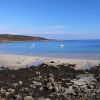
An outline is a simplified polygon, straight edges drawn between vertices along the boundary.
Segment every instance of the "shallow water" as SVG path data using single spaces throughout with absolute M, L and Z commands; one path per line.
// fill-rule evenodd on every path
M 49 56 L 64 57 L 68 57 L 72 58 L 77 57 L 81 58 L 82 57 L 91 58 L 91 57 L 95 59 L 96 59 L 100 58 L 100 40 L 69 40 L 65 41 L 52 41 L 46 42 L 48 41 L 32 42 L 24 42 L 8 43 L 0 43 L 0 53 L 3 54 L 14 54 L 29 55 L 36 55 Z M 64 46 L 62 47 L 59 45 L 63 44 Z

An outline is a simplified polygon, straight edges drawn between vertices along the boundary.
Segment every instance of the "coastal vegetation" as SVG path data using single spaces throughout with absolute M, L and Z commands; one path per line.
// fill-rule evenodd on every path
M 35 41 L 48 40 L 48 39 L 40 37 L 30 36 L 18 35 L 4 34 L 0 34 L 0 42 L 15 42 L 20 41 L 18 42 L 23 41 Z

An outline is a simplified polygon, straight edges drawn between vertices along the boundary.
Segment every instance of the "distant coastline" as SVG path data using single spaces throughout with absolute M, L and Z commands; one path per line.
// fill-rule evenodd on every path
M 0 34 L 0 43 L 13 42 L 21 42 L 26 41 L 26 42 L 30 41 L 28 42 L 33 41 L 46 41 L 50 40 L 45 38 L 33 36 L 19 35 L 5 34 Z

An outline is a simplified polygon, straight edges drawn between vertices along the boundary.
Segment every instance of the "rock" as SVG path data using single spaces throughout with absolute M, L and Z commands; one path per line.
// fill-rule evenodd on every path
M 48 64 L 44 64 L 43 66 L 27 68 L 22 68 L 18 70 L 6 70 L 7 73 L 1 71 L 0 76 L 0 96 L 1 96 L 0 100 L 4 99 L 9 100 L 86 100 L 91 98 L 91 100 L 99 100 L 100 98 L 100 75 L 100 70 L 99 72 L 100 66 L 98 66 L 93 69 L 90 70 L 92 71 L 87 70 L 88 73 L 83 73 L 83 70 L 76 70 L 73 66 L 75 65 L 69 64 L 68 65 L 57 63 L 51 63 L 49 62 Z M 15 78 L 11 76 L 11 75 L 15 75 Z M 58 69 L 54 67 L 57 66 L 58 68 Z M 28 81 L 25 80 L 29 79 L 28 80 Z M 23 76 L 22 74 L 23 72 Z M 19 77 L 16 77 L 17 76 Z M 96 79 L 98 80 L 95 80 Z M 21 81 L 18 81 L 19 80 Z M 15 82 L 17 83 L 14 83 Z
M 38 71 L 35 73 L 38 75 L 42 74 Z
M 46 88 L 49 90 L 56 92 L 58 92 L 58 84 L 57 86 L 56 82 L 50 83 L 52 82 L 48 82 Z
M 49 77 L 48 80 L 50 82 L 54 82 L 54 78 L 53 77 Z
M 49 90 L 53 91 L 54 92 L 58 92 L 58 85 L 54 80 L 54 75 L 51 73 L 49 73 L 47 80 L 46 88 Z
M 0 100 L 5 100 L 7 99 L 3 98 L 1 99 Z
M 39 76 L 40 79 L 43 77 Z
M 39 87 L 41 88 L 38 90 L 42 91 L 43 89 L 43 87 Z
M 49 73 L 48 78 L 49 83 L 50 82 L 54 82 L 54 75 L 51 73 Z
M 16 88 L 18 85 L 18 83 L 13 83 L 12 86 Z
M 49 98 L 44 98 L 44 100 L 52 100 Z
M 41 97 L 39 98 L 35 99 L 37 100 L 52 100 L 50 98 L 46 98 Z
M 35 86 L 37 83 L 36 81 L 32 81 L 32 82 Z
M 58 69 L 59 69 L 59 66 L 58 68 L 57 63 L 54 63 L 46 62 L 45 65 L 47 67 Z
M 10 92 L 5 92 L 6 97 L 8 97 L 10 94 Z
M 15 100 L 22 100 L 20 95 L 18 94 L 16 95 L 15 96 L 14 94 L 13 99 L 15 98 Z
M 23 89 L 26 91 L 30 90 L 26 87 L 26 88 Z
M 19 89 L 20 92 L 24 92 L 24 88 L 23 87 Z
M 0 70 L 4 70 L 6 68 L 4 67 L 0 67 Z
M 25 95 L 24 100 L 34 100 L 32 96 L 26 96 Z
M 37 82 L 36 85 L 41 86 L 43 84 L 41 82 Z
M 9 88 L 8 91 L 9 92 L 12 94 L 15 92 L 15 89 Z
M 46 88 L 47 86 L 48 91 L 49 89 L 52 90 L 53 90 L 54 86 L 54 85 L 51 84 L 53 83 L 48 82 Z
M 33 87 L 32 83 L 30 86 L 31 87 Z
M 12 78 L 15 78 L 15 75 L 11 75 Z
M 29 86 L 34 89 L 36 88 L 36 85 L 32 84 Z
M 55 76 L 51 73 L 49 73 L 48 77 L 53 77 Z
M 59 89 L 59 93 L 64 93 L 65 92 L 65 88 L 64 87 L 60 87 Z
M 1 88 L 0 90 L 0 94 L 1 92 L 2 94 L 6 92 L 7 91 L 3 88 Z
M 49 62 L 52 63 L 56 63 L 53 61 Z
M 35 86 L 39 85 L 38 86 L 43 84 L 40 82 L 32 81 L 33 85 L 37 85 Z
M 21 81 L 17 82 L 20 84 L 18 85 L 22 85 L 23 82 Z

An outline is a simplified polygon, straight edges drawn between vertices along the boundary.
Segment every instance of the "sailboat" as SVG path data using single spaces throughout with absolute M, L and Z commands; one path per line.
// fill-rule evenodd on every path
M 33 49 L 35 46 L 33 42 L 32 47 Z
M 60 47 L 64 47 L 64 44 L 60 44 Z

